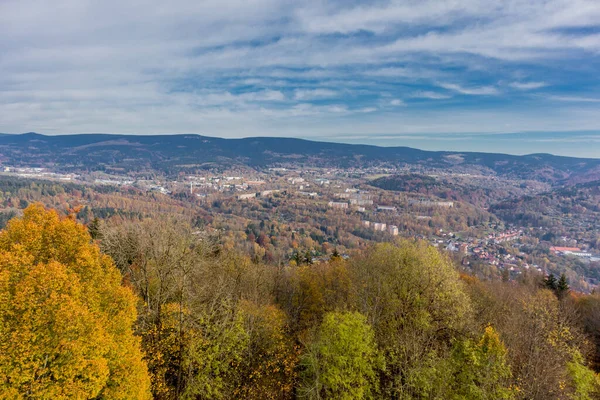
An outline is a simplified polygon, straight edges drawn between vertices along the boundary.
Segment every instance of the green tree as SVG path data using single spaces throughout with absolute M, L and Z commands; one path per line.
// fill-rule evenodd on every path
M 544 284 L 546 288 L 552 290 L 552 291 L 556 291 L 558 286 L 558 282 L 555 276 L 551 272 L 544 280 Z
M 337 249 L 338 248 L 335 248 L 332 254 L 330 260 L 331 258 L 331 262 L 332 261 L 336 260 L 341 259 L 341 256 Z
M 366 399 L 373 398 L 378 391 L 377 369 L 383 368 L 383 358 L 379 355 L 376 345 L 373 330 L 366 321 L 366 317 L 357 312 L 348 312 L 342 313 L 334 312 L 326 314 L 319 329 L 315 340 L 307 346 L 305 353 L 301 356 L 301 365 L 303 369 L 301 375 L 302 384 L 300 390 L 301 396 L 311 399 Z
M 291 259 L 294 261 L 295 261 L 296 265 L 299 266 L 302 264 L 303 260 L 303 259 L 299 252 L 295 252 L 292 257 Z
M 571 398 L 575 393 L 575 384 L 569 385 L 567 364 L 573 360 L 573 353 L 586 351 L 586 337 L 574 321 L 577 317 L 569 307 L 569 303 L 561 303 L 550 290 L 539 290 L 534 282 L 528 285 L 515 285 L 498 282 L 476 282 L 468 287 L 473 291 L 472 296 L 478 321 L 482 323 L 491 323 L 501 336 L 508 350 L 507 357 L 513 377 L 512 381 L 516 396 L 521 399 L 542 400 Z
M 351 293 L 350 280 L 347 268 L 347 263 L 341 259 L 326 262 L 322 262 L 311 265 L 305 265 L 289 270 L 278 286 L 276 297 L 278 302 L 287 313 L 292 331 L 297 332 L 308 331 L 319 325 L 327 312 L 346 309 L 350 302 Z
M 490 399 L 509 399 L 514 398 L 514 394 L 509 387 L 511 372 L 507 360 L 507 351 L 498 334 L 492 327 L 488 325 L 478 344 L 468 339 L 459 341 L 455 344 L 452 354 L 452 366 L 453 376 L 448 398 L 457 399 L 483 400 Z
M 88 231 L 92 239 L 99 239 L 100 233 L 100 220 L 96 217 L 89 223 L 88 227 Z
M 564 273 L 562 273 L 557 283 L 555 292 L 558 298 L 562 299 L 569 293 L 570 289 L 569 284 L 568 286 L 568 281 Z
M 309 265 L 313 263 L 313 260 L 311 252 L 308 249 L 305 253 L 304 259 L 303 261 L 307 264 Z
M 238 385 L 239 367 L 243 360 L 244 354 L 249 342 L 249 336 L 244 327 L 243 314 L 238 312 L 227 316 L 223 315 L 213 318 L 195 318 L 194 329 L 188 329 L 189 340 L 185 348 L 185 354 L 182 361 L 185 373 L 185 386 L 181 399 L 227 399 L 234 398 L 234 390 Z M 230 307 L 224 305 L 224 311 Z
M 572 360 L 567 365 L 568 373 L 574 393 L 571 398 L 575 400 L 588 400 L 597 399 L 600 394 L 600 377 L 590 369 L 585 366 L 583 358 L 579 351 L 574 351 Z
M 167 217 L 139 222 L 122 223 L 116 226 L 102 224 L 101 246 L 113 259 L 143 300 L 140 304 L 138 327 L 146 354 L 152 381 L 152 391 L 155 399 L 166 400 L 183 398 L 192 399 L 223 399 L 249 397 L 256 391 L 269 386 L 267 380 L 249 378 L 252 370 L 256 370 L 260 356 L 266 356 L 273 346 L 282 345 L 276 341 L 283 323 L 279 317 L 267 322 L 275 331 L 257 329 L 264 315 L 260 310 L 270 302 L 274 270 L 253 262 L 233 251 L 222 252 L 209 235 L 197 234 L 188 222 L 180 218 Z M 259 343 L 265 354 L 254 353 Z M 282 377 L 282 382 L 287 385 L 287 377 Z M 257 308 L 242 306 L 251 303 Z M 270 370 L 271 377 L 277 376 Z
M 443 360 L 448 356 L 453 338 L 459 337 L 471 317 L 471 304 L 451 260 L 426 243 L 405 240 L 396 245 L 381 244 L 374 247 L 363 257 L 352 259 L 349 267 L 353 282 L 354 299 L 355 307 L 365 315 L 375 330 L 376 340 L 385 357 L 386 371 L 382 375 L 382 388 L 387 396 L 404 398 L 435 397 L 439 386 L 435 383 L 443 372 Z

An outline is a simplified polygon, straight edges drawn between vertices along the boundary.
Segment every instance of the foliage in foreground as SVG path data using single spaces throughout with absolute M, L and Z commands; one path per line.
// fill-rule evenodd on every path
M 133 335 L 132 326 L 136 319 L 135 298 L 131 290 L 121 285 L 121 276 L 109 257 L 101 254 L 98 247 L 90 243 L 90 238 L 85 228 L 69 218 L 60 218 L 56 213 L 35 205 L 26 209 L 22 219 L 13 219 L 0 235 L 0 397 L 13 399 L 26 398 L 55 399 L 90 398 L 113 399 L 150 399 L 150 384 L 146 367 L 142 359 L 139 339 Z
M 339 399 L 362 399 L 371 398 L 378 392 L 377 371 L 383 369 L 383 360 L 378 352 L 374 338 L 374 332 L 363 315 L 357 312 L 351 312 L 341 313 L 333 312 L 325 315 L 316 337 L 307 347 L 302 358 L 301 365 L 303 369 L 300 396 L 312 399 L 332 398 Z
M 107 225 L 98 221 L 91 227 L 105 257 L 81 225 L 36 206 L 30 206 L 22 219 L 14 219 L 0 236 L 0 398 L 82 398 L 115 399 L 248 399 L 598 399 L 599 377 L 586 363 L 592 349 L 584 332 L 598 325 L 596 311 L 600 306 L 597 296 L 582 296 L 546 289 L 547 284 L 483 282 L 468 276 L 459 276 L 449 258 L 423 242 L 407 241 L 378 245 L 346 261 L 335 255 L 330 261 L 304 265 L 278 266 L 261 264 L 193 230 L 187 221 L 167 218 Z

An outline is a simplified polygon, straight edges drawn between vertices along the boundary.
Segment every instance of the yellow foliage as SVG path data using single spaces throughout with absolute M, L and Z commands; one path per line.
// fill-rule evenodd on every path
M 149 399 L 149 382 L 146 367 L 142 360 L 139 339 L 133 335 L 132 325 L 136 318 L 135 298 L 132 292 L 121 285 L 121 276 L 109 257 L 101 255 L 97 246 L 92 244 L 86 229 L 70 218 L 61 218 L 55 211 L 45 211 L 41 205 L 32 205 L 26 209 L 23 218 L 12 220 L 5 231 L 0 234 L 0 367 L 0 398 L 29 398 L 78 399 L 99 397 L 105 399 Z
M 241 380 L 241 384 L 235 391 L 236 398 L 253 399 L 283 399 L 291 397 L 296 377 L 296 367 L 298 362 L 299 352 L 298 348 L 291 343 L 286 331 L 286 314 L 274 305 L 260 305 L 247 301 L 241 301 L 240 308 L 245 318 L 246 328 L 250 335 L 250 342 L 243 362 L 244 372 Z

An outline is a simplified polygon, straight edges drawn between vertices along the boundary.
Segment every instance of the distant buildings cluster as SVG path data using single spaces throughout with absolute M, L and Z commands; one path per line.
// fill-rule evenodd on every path
M 409 205 L 415 206 L 430 207 L 437 207 L 450 208 L 454 207 L 454 202 L 450 201 L 436 201 L 424 199 L 420 199 L 416 200 L 412 199 L 413 200 L 409 200 Z
M 364 206 L 373 205 L 372 195 L 366 191 L 362 191 L 357 189 L 348 188 L 350 189 L 346 189 L 344 193 L 339 193 L 335 195 L 341 199 L 348 199 L 350 205 Z
M 493 235 L 489 235 L 488 238 L 490 240 L 497 244 L 516 240 L 520 238 L 522 236 L 523 232 L 522 230 L 512 230 L 510 231 L 501 233 Z
M 237 195 L 238 200 L 247 200 L 255 198 L 259 196 L 265 197 L 273 194 L 276 193 L 280 192 L 280 190 L 264 190 L 264 191 L 252 193 L 248 193 L 242 194 Z
M 340 202 L 330 201 L 329 200 L 328 205 L 330 208 L 339 209 L 347 209 L 349 205 L 347 202 Z
M 362 224 L 364 227 L 373 229 L 374 231 L 387 232 L 396 237 L 399 233 L 399 228 L 395 225 L 389 225 L 389 226 L 385 223 L 366 221 L 362 221 Z
M 71 174 L 64 174 L 47 171 L 45 168 L 29 167 L 21 167 L 17 168 L 8 166 L 4 166 L 1 171 L 9 175 L 13 175 L 22 178 L 35 178 L 51 180 L 66 181 L 71 181 L 76 179 L 79 175 Z
M 552 246 L 551 248 L 550 246 L 550 251 L 557 255 L 573 255 L 579 257 L 586 258 L 590 258 L 594 255 L 592 253 L 585 251 L 584 251 L 577 247 L 564 247 Z

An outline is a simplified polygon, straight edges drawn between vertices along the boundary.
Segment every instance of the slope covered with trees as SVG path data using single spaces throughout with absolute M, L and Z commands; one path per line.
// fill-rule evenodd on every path
M 584 233 L 582 239 L 592 247 L 600 248 L 600 239 L 597 228 L 600 224 L 600 180 L 562 188 L 534 196 L 525 196 L 501 202 L 492 206 L 490 210 L 499 217 L 508 222 L 530 227 L 542 227 L 549 231 L 545 240 L 560 242 L 556 240 L 562 236 L 571 236 L 576 232 Z
M 524 276 L 521 282 L 483 281 L 458 273 L 450 258 L 423 242 L 406 240 L 375 245 L 344 260 L 336 251 L 328 261 L 273 265 L 223 245 L 218 237 L 194 229 L 184 217 L 159 217 L 134 221 L 114 220 L 92 224 L 93 240 L 72 217 L 61 217 L 36 205 L 27 208 L 23 217 L 12 221 L 0 236 L 0 391 L 0 398 L 128 398 L 185 399 L 591 399 L 599 396 L 600 380 L 594 369 L 598 367 L 598 296 L 570 293 L 564 282 L 555 288 L 535 275 Z
M 282 266 L 269 265 L 240 255 L 233 249 L 223 252 L 218 242 L 189 228 L 181 220 L 156 219 L 138 223 L 101 225 L 100 243 L 105 252 L 111 256 L 144 301 L 140 311 L 140 330 L 147 353 L 156 398 L 388 398 L 478 399 L 501 398 L 530 399 L 593 398 L 599 380 L 587 362 L 595 353 L 587 343 L 586 329 L 592 325 L 581 323 L 581 318 L 595 319 L 572 295 L 559 298 L 532 277 L 518 285 L 500 282 L 483 282 L 457 273 L 450 259 L 422 242 L 407 241 L 378 245 L 345 261 L 336 254 L 327 262 Z

